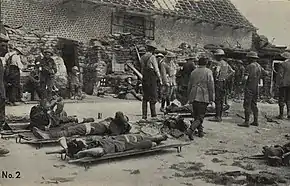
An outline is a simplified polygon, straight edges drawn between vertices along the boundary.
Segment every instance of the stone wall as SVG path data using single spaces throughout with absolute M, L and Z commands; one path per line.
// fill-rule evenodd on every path
M 155 22 L 156 27 L 155 30 L 155 39 L 158 44 L 162 45 L 166 48 L 174 48 L 179 46 L 182 42 L 192 45 L 198 44 L 202 46 L 209 44 L 223 45 L 230 48 L 235 48 L 238 41 L 243 49 L 247 49 L 251 48 L 252 40 L 252 32 L 249 32 L 242 29 L 234 30 L 229 27 L 219 27 L 215 29 L 213 25 L 211 25 L 204 23 L 195 25 L 193 21 L 189 20 L 177 20 L 173 18 L 165 18 L 158 16 Z
M 109 19 L 111 15 L 111 9 L 104 7 L 99 7 L 94 4 L 88 4 L 83 1 L 47 0 L 46 1 L 40 0 L 2 0 L 1 6 L 2 10 L 1 15 L 4 24 L 13 27 L 22 27 L 26 29 L 37 29 L 42 32 L 51 32 L 54 36 L 85 42 L 97 37 L 102 37 L 110 33 L 111 25 L 111 20 Z

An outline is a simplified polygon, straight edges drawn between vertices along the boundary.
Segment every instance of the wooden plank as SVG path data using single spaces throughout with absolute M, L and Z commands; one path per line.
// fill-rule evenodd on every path
M 69 161 L 69 163 L 90 163 L 99 161 L 104 160 L 113 159 L 118 158 L 131 156 L 135 155 L 146 154 L 148 153 L 155 152 L 171 148 L 175 148 L 185 146 L 191 144 L 189 143 L 182 143 L 178 144 L 161 145 L 152 148 L 148 150 L 133 150 L 117 153 L 108 154 L 101 157 L 96 158 L 92 157 L 86 157 Z

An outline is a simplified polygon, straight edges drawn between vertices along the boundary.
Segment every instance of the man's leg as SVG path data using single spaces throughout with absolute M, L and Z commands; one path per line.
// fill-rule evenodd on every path
M 52 93 L 54 82 L 53 83 L 53 78 L 51 77 L 47 77 L 47 95 L 48 99 L 51 99 L 52 97 Z
M 216 111 L 216 115 L 215 118 L 210 120 L 211 121 L 217 122 L 221 122 L 222 120 L 221 115 L 222 117 L 223 105 L 225 92 L 224 87 L 225 89 L 224 84 L 224 82 L 221 82 L 219 81 L 215 83 L 215 90 L 216 96 L 215 101 L 216 109 L 215 107 Z
M 146 121 L 147 117 L 148 103 L 147 105 L 148 101 L 146 99 L 145 101 L 143 97 L 142 104 L 142 119 L 145 119 Z
M 72 84 L 70 86 L 71 90 L 70 88 L 71 95 L 71 99 L 75 99 L 76 93 L 75 95 L 76 90 L 76 86 Z
M 244 100 L 243 106 L 244 110 L 245 119 L 244 123 L 240 124 L 238 124 L 238 126 L 243 127 L 249 127 L 250 125 L 249 121 L 250 119 L 251 108 L 252 96 L 249 92 L 245 91 Z
M 257 93 L 253 95 L 251 105 L 251 109 L 253 112 L 254 120 L 251 124 L 251 125 L 256 126 L 260 125 L 258 123 L 258 112 L 259 112 L 257 104 L 258 97 L 258 93 Z
M 47 98 L 47 92 L 46 87 L 47 83 L 46 80 L 46 76 L 44 75 L 40 75 L 40 85 L 41 97 L 40 95 L 41 99 Z
M 18 88 L 14 85 L 11 86 L 11 92 L 10 101 L 14 106 L 15 104 L 15 103 L 17 100 Z
M 157 117 L 156 108 L 156 101 L 152 101 L 148 102 L 150 103 L 150 108 L 151 116 L 152 118 Z
M 287 108 L 287 118 L 290 119 L 290 86 L 289 86 L 285 88 L 285 100 Z
M 284 112 L 285 102 L 286 97 L 285 97 L 286 95 L 285 94 L 286 92 L 285 87 L 280 87 L 279 90 L 279 97 L 278 101 L 279 109 L 279 115 L 276 117 L 279 119 L 283 119 Z

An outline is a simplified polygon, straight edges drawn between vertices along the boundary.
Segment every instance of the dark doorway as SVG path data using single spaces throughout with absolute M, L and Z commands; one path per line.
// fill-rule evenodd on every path
M 78 66 L 78 64 L 76 56 L 76 44 L 75 46 L 74 41 L 65 39 L 61 39 L 60 41 L 61 51 L 61 56 L 63 59 L 68 73 L 70 73 L 73 66 Z

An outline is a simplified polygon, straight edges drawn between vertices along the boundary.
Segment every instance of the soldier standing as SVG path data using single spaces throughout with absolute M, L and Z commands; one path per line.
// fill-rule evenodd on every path
M 243 61 L 242 60 L 238 60 L 237 63 L 235 71 L 234 80 L 234 86 L 235 98 L 239 100 L 240 100 L 242 89 L 244 73 L 245 73 L 245 69 L 243 65 Z
M 214 54 L 216 59 L 215 64 L 213 71 L 215 82 L 215 100 L 216 110 L 216 114 L 215 118 L 210 120 L 211 121 L 217 122 L 221 122 L 222 120 L 223 105 L 225 100 L 226 92 L 226 80 L 235 73 L 235 72 L 227 62 L 223 60 L 223 58 L 225 54 L 223 50 L 222 49 L 218 49 Z
M 170 105 L 170 101 L 171 95 L 172 94 L 174 90 L 173 90 L 176 84 L 175 76 L 176 74 L 175 72 L 177 67 L 176 66 L 173 60 L 173 59 L 175 56 L 176 55 L 171 52 L 168 52 L 164 60 L 161 61 L 160 66 L 161 77 L 163 86 L 162 85 L 161 94 L 161 106 L 160 111 L 163 112 L 164 112 L 165 102 L 168 107 Z
M 259 83 L 262 76 L 268 74 L 268 72 L 264 70 L 257 61 L 259 58 L 257 53 L 252 51 L 247 54 L 247 58 L 249 59 L 250 64 L 246 67 L 245 74 L 246 83 L 245 87 L 244 96 L 244 103 L 243 103 L 245 118 L 245 122 L 241 124 L 238 124 L 238 126 L 243 127 L 249 127 L 250 125 L 257 126 L 258 126 L 258 111 L 257 102 L 259 94 Z M 252 111 L 254 116 L 254 120 L 251 124 L 249 123 L 250 115 L 251 111 Z
M 280 55 L 286 59 L 282 64 L 281 62 L 280 67 L 278 71 L 277 85 L 279 86 L 279 116 L 276 117 L 279 119 L 283 119 L 284 117 L 284 110 L 285 104 L 286 102 L 287 112 L 287 118 L 290 119 L 290 53 L 288 52 L 286 52 Z
M 52 58 L 53 52 L 52 50 L 45 50 L 43 59 L 40 60 L 40 84 L 41 90 L 43 94 L 43 97 L 48 99 L 49 100 L 50 100 L 52 96 L 52 92 L 54 83 L 54 75 L 55 75 L 57 71 L 57 67 L 56 64 Z
M 142 56 L 140 60 L 141 64 L 141 71 L 143 76 L 142 83 L 143 94 L 142 107 L 142 119 L 147 120 L 147 112 L 148 102 L 150 103 L 150 107 L 151 115 L 152 119 L 157 117 L 156 108 L 155 106 L 158 100 L 157 85 L 158 79 L 159 81 L 162 86 L 162 82 L 158 65 L 156 58 L 154 55 L 155 50 L 157 49 L 157 45 L 152 41 L 148 43 L 147 42 L 146 49 L 147 47 L 147 52 Z
M 23 67 L 23 66 L 20 55 L 23 55 L 23 53 L 21 49 L 19 48 L 15 48 L 13 52 L 10 52 L 5 55 L 4 59 L 5 65 L 4 63 L 5 69 L 5 73 L 4 77 L 6 85 L 6 92 L 8 97 L 8 101 L 11 105 L 15 106 L 16 104 L 16 102 L 20 92 L 20 71 Z

